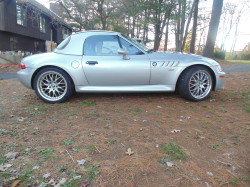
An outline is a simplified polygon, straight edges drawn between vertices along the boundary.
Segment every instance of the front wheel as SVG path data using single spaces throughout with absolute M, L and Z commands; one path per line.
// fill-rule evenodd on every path
M 71 80 L 69 76 L 62 70 L 58 68 L 49 67 L 43 69 L 36 74 L 34 81 L 34 89 L 39 98 L 45 102 L 50 103 L 60 103 L 65 101 L 72 95 L 73 91 L 73 85 Z
M 186 70 L 182 73 L 178 82 L 178 88 L 179 92 L 182 97 L 192 101 L 200 101 L 204 100 L 211 94 L 213 86 L 214 83 L 213 78 L 211 71 L 207 68 L 203 66 L 195 66 Z

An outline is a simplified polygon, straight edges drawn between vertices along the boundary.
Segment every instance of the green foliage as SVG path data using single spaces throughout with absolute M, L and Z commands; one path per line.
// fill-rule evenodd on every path
M 54 149 L 52 148 L 44 148 L 40 150 L 37 152 L 41 154 L 52 153 Z
M 113 144 L 117 141 L 113 139 L 109 140 L 106 140 L 105 143 L 109 144 Z
M 86 106 L 96 106 L 97 104 L 98 103 L 94 100 L 85 100 L 87 101 L 83 101 L 83 104 Z
M 246 112 L 250 113 L 250 107 L 247 107 L 245 108 Z
M 74 143 L 74 141 L 70 140 L 66 141 L 68 140 L 64 140 L 62 143 L 63 146 L 70 145 Z
M 94 154 L 96 150 L 96 146 L 100 146 L 99 145 L 91 143 L 91 144 L 86 145 L 87 149 L 88 148 L 87 152 L 93 154 Z
M 214 53 L 214 58 L 215 58 L 219 59 L 224 60 L 225 58 L 226 51 L 224 51 L 216 50 Z
M 220 149 L 219 145 L 216 145 L 216 144 L 212 146 L 209 146 L 213 149 L 215 149 L 220 150 Z
M 147 102 L 152 102 L 152 99 L 149 97 L 147 100 Z
M 92 166 L 85 166 L 84 169 L 88 170 L 87 173 L 87 178 L 88 182 L 92 182 L 96 175 L 97 176 L 99 173 L 98 168 L 100 165 L 93 164 Z
M 166 144 L 162 146 L 160 146 L 160 150 L 161 149 L 166 153 L 169 155 L 170 155 L 170 160 L 176 160 L 174 159 L 181 160 L 185 160 L 187 157 L 186 153 L 182 151 L 180 147 L 177 144 L 173 143 L 168 143 L 170 144 Z
M 165 162 L 170 162 L 168 161 L 170 160 L 164 157 L 160 158 L 157 160 L 157 161 L 162 164 L 167 163 Z
M 230 181 L 230 184 L 233 185 L 237 183 L 238 181 L 238 179 L 234 179 Z

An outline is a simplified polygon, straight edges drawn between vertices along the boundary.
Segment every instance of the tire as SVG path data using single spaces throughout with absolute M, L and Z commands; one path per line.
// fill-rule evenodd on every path
M 45 102 L 53 104 L 56 103 L 61 103 L 66 101 L 72 94 L 74 89 L 73 88 L 73 84 L 71 78 L 62 70 L 58 68 L 50 67 L 43 69 L 36 74 L 33 85 L 34 85 L 34 89 L 38 97 Z
M 186 99 L 192 101 L 196 101 L 194 102 L 205 100 L 211 94 L 214 82 L 213 77 L 211 70 L 203 66 L 193 66 L 193 67 L 186 69 L 181 75 L 178 82 L 178 90 L 181 96 Z

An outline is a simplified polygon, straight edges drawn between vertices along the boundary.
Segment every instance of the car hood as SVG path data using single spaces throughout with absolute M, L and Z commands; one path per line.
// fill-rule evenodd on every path
M 212 59 L 205 57 L 197 55 L 192 54 L 188 54 L 179 52 L 174 52 L 167 51 L 163 52 L 157 52 L 149 53 L 148 55 L 151 61 L 180 61 L 180 65 L 185 65 L 190 63 L 199 62 L 207 63 L 212 66 L 214 66 L 218 65 L 218 63 Z

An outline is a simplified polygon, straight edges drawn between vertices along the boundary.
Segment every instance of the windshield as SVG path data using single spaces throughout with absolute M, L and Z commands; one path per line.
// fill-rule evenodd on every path
M 144 50 L 144 51 L 148 52 L 151 50 L 149 49 L 145 46 L 139 43 L 135 40 L 123 34 L 121 35 L 133 43 L 137 46 Z

